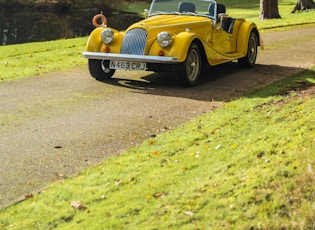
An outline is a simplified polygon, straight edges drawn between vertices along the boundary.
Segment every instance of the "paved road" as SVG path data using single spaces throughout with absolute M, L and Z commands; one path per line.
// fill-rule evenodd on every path
M 291 31 L 272 33 L 264 33 L 265 51 L 260 51 L 256 67 L 251 69 L 240 69 L 235 62 L 210 69 L 203 74 L 198 85 L 192 88 L 182 88 L 174 85 L 167 74 L 160 75 L 146 72 L 116 72 L 115 79 L 109 83 L 102 83 L 94 80 L 89 76 L 86 65 L 65 71 L 51 73 L 18 81 L 0 84 L 0 209 L 21 199 L 26 195 L 39 191 L 53 181 L 78 173 L 82 168 L 98 163 L 107 157 L 121 153 L 125 150 L 141 142 L 152 135 L 157 135 L 173 128 L 193 118 L 208 112 L 220 106 L 230 100 L 241 97 L 245 93 L 283 78 L 315 64 L 315 51 L 310 47 L 315 47 L 315 29 L 303 29 Z

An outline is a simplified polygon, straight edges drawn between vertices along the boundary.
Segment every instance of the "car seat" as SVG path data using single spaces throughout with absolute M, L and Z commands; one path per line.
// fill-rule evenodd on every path
M 190 12 L 195 13 L 195 4 L 191 2 L 180 2 L 179 4 L 178 11 L 181 13 L 186 12 Z
M 209 11 L 210 16 L 211 16 L 215 17 L 218 22 L 218 15 L 222 13 L 226 13 L 226 7 L 222 4 L 218 4 L 220 3 L 216 4 L 217 6 L 217 13 L 218 14 L 214 15 L 215 9 L 215 4 L 210 4 L 209 7 L 208 11 Z

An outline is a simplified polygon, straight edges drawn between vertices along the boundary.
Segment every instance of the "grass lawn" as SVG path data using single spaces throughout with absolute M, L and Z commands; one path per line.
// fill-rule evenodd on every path
M 31 43 L 3 46 L 0 47 L 0 82 L 9 81 L 31 76 L 38 76 L 45 73 L 68 68 L 87 63 L 87 61 L 82 57 L 81 53 L 83 52 L 87 39 L 86 37 L 84 38 L 80 38 L 43 42 Z
M 315 203 L 315 102 L 314 98 L 315 76 L 314 70 L 309 70 L 250 94 L 245 97 L 228 103 L 223 106 L 176 129 L 157 137 L 149 139 L 119 156 L 113 157 L 94 167 L 86 169 L 77 176 L 54 183 L 39 194 L 32 196 L 22 202 L 0 211 L 0 229 L 179 229 L 314 229 Z M 312 93 L 306 93 L 306 89 L 312 86 Z

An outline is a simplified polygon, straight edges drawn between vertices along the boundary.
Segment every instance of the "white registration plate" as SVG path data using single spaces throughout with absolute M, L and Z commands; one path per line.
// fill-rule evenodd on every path
M 110 61 L 110 69 L 130 70 L 137 71 L 146 71 L 146 63 L 141 62 L 137 62 L 121 61 Z

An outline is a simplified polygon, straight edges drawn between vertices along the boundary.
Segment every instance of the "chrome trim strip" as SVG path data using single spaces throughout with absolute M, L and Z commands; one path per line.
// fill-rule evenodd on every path
M 145 62 L 148 63 L 156 63 L 173 64 L 178 63 L 178 59 L 175 57 L 155 56 L 140 55 L 122 54 L 107 53 L 95 52 L 84 52 L 82 53 L 83 57 L 90 59 L 108 60 L 125 61 Z

